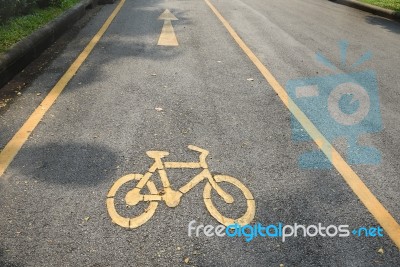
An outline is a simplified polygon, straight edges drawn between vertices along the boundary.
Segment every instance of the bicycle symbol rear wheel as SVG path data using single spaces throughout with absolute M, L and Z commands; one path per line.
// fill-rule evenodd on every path
M 244 215 L 239 218 L 235 219 L 226 217 L 221 214 L 217 209 L 213 203 L 211 199 L 211 193 L 212 187 L 210 183 L 206 183 L 205 188 L 204 186 L 203 196 L 205 204 L 208 210 L 213 217 L 222 224 L 226 226 L 236 223 L 243 226 L 251 223 L 254 218 L 255 214 L 255 201 L 253 196 L 247 187 L 237 179 L 233 177 L 224 175 L 215 175 L 214 180 L 218 183 L 222 182 L 226 182 L 236 187 L 241 190 L 246 199 L 247 209 Z
M 128 218 L 120 215 L 116 209 L 115 202 L 114 198 L 118 190 L 125 184 L 131 181 L 135 180 L 139 181 L 143 176 L 142 174 L 129 174 L 118 179 L 110 189 L 107 198 L 106 204 L 109 215 L 114 223 L 122 227 L 129 228 L 136 228 L 142 225 L 148 221 L 154 214 L 158 205 L 158 201 L 149 201 L 149 205 L 142 214 L 131 218 Z M 149 180 L 146 185 L 150 193 L 156 195 L 158 192 L 153 182 Z

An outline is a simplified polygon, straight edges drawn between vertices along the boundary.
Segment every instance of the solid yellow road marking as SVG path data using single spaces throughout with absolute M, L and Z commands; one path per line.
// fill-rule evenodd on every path
M 0 177 L 2 176 L 19 151 L 46 113 L 51 107 L 69 82 L 92 51 L 95 46 L 104 34 L 126 1 L 122 0 L 120 2 L 106 21 L 100 29 L 73 63 L 49 93 L 24 124 L 7 144 L 1 152 L 0 155 Z
M 158 41 L 158 45 L 163 46 L 177 46 L 179 45 L 173 28 L 171 20 L 179 20 L 167 9 L 162 13 L 158 19 L 160 20 L 164 20 L 164 24 Z
M 316 143 L 323 152 L 342 176 L 349 186 L 365 206 L 387 233 L 400 250 L 400 226 L 393 217 L 372 193 L 361 179 L 342 157 L 337 151 L 319 131 L 288 95 L 285 90 L 251 50 L 239 36 L 224 17 L 220 13 L 208 0 L 204 0 L 213 12 L 221 22 L 236 42 L 257 68 L 278 95 L 282 101 Z

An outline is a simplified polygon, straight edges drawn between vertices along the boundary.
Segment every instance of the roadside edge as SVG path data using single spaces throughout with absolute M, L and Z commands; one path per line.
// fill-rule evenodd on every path
M 396 12 L 396 11 L 380 7 L 365 3 L 355 0 L 329 0 L 329 1 L 344 5 L 364 11 L 383 17 L 400 22 L 400 12 Z
M 46 49 L 51 45 L 77 21 L 86 14 L 86 9 L 92 7 L 97 4 L 98 0 L 83 0 L 63 13 L 59 16 L 28 36 L 24 38 L 13 46 L 7 51 L 0 55 L 0 88 L 8 82 L 17 74 L 36 58 Z

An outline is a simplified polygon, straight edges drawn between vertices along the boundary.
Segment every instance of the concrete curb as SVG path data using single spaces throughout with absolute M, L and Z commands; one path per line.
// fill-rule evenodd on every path
M 73 24 L 86 14 L 86 8 L 91 7 L 97 3 L 97 0 L 83 0 L 70 9 L 66 10 L 63 14 L 23 39 L 14 45 L 0 56 L 0 89 L 4 85 L 31 62 L 35 59 L 59 37 Z
M 377 15 L 390 19 L 400 22 L 400 13 L 395 11 L 383 8 L 369 4 L 357 1 L 358 0 L 329 0 L 333 2 L 334 2 L 354 8 L 368 12 Z

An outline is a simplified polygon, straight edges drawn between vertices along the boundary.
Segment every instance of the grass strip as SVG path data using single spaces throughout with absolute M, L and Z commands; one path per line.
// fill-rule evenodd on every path
M 23 16 L 12 18 L 2 25 L 0 25 L 0 54 L 7 50 L 13 45 L 25 37 L 29 35 L 41 27 L 57 17 L 65 11 L 80 1 L 81 0 L 64 0 L 61 7 L 50 7 L 43 9 L 37 8 L 33 10 L 31 14 Z
M 395 11 L 400 12 L 400 0 L 359 0 L 362 2 L 374 5 L 385 8 L 390 9 Z

